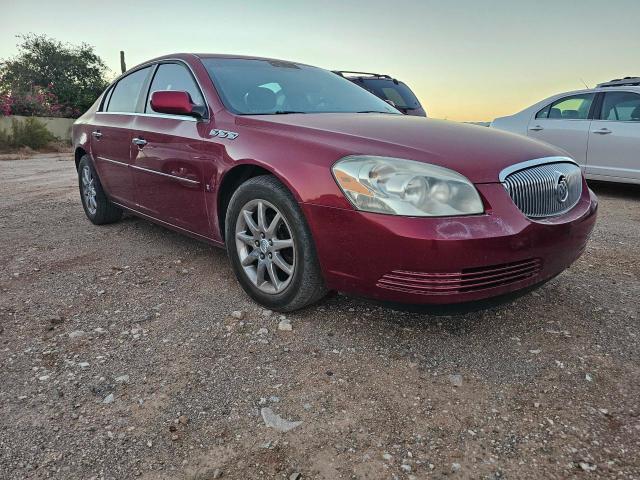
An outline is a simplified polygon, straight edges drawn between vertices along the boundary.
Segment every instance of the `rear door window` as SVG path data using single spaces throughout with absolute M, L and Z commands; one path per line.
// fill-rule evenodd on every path
M 154 112 L 150 105 L 151 95 L 156 91 L 185 91 L 190 94 L 193 103 L 199 105 L 204 105 L 204 100 L 198 86 L 190 73 L 186 67 L 180 64 L 174 63 L 168 63 L 166 64 L 160 64 L 154 76 L 149 92 L 146 108 L 145 112 Z
M 115 86 L 109 100 L 106 110 L 108 112 L 125 112 L 123 113 L 135 112 L 141 92 L 151 68 L 150 66 L 136 71 L 122 78 Z
M 612 121 L 640 121 L 640 95 L 630 92 L 607 92 L 604 97 L 600 119 Z
M 594 93 L 582 94 L 565 97 L 556 101 L 549 106 L 543 109 L 537 113 L 536 118 L 560 119 L 581 120 L 588 119 L 591 106 L 595 97 Z

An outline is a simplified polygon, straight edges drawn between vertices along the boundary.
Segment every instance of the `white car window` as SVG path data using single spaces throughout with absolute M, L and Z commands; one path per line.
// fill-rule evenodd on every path
M 547 106 L 541 110 L 536 114 L 536 118 L 561 119 L 582 120 L 588 118 L 591 106 L 595 97 L 594 93 L 580 94 L 562 98 Z
M 640 95 L 630 92 L 606 92 L 604 99 L 600 119 L 614 121 L 640 121 Z

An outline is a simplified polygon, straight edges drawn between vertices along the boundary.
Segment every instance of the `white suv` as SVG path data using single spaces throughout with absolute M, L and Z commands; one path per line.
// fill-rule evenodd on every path
M 600 84 L 596 88 L 559 94 L 548 98 L 514 115 L 498 118 L 491 123 L 491 127 L 516 133 L 547 142 L 566 150 L 575 161 L 580 164 L 589 179 L 640 184 L 640 77 L 627 77 L 622 79 Z

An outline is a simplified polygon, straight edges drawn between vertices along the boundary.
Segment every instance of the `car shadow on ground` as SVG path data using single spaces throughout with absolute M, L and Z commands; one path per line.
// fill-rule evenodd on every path
M 515 292 L 484 300 L 455 305 L 421 305 L 379 301 L 361 297 L 331 292 L 318 303 L 286 315 L 303 317 L 312 314 L 317 308 L 346 312 L 367 310 L 371 312 L 369 318 L 393 324 L 400 327 L 423 328 L 428 329 L 438 323 L 450 333 L 461 332 L 470 322 L 479 323 L 487 314 L 493 316 L 507 310 L 515 305 L 519 300 L 549 281 Z M 125 214 L 120 224 L 126 228 L 131 228 L 147 238 L 161 238 L 164 248 L 177 251 L 180 257 L 182 252 L 190 251 L 198 256 L 208 256 L 212 262 L 216 264 L 217 271 L 228 270 L 228 282 L 237 282 L 231 271 L 226 252 L 223 248 L 216 247 L 131 214 Z
M 555 277 L 529 287 L 510 293 L 482 300 L 467 302 L 460 304 L 446 304 L 442 305 L 432 304 L 417 305 L 413 304 L 406 304 L 391 302 L 375 302 L 379 305 L 399 311 L 410 313 L 415 313 L 438 317 L 461 316 L 480 312 L 488 310 L 497 310 L 511 305 L 518 299 L 539 288 Z
M 398 330 L 409 330 L 424 340 L 437 332 L 443 332 L 456 338 L 472 336 L 482 331 L 500 328 L 507 322 L 511 330 L 517 331 L 528 322 L 527 317 L 533 312 L 543 308 L 553 302 L 560 294 L 553 279 L 541 286 L 534 286 L 515 293 L 484 301 L 458 305 L 443 306 L 439 305 L 416 305 L 385 302 L 332 292 L 317 304 L 288 315 L 293 318 L 306 316 L 318 309 L 325 315 L 332 317 L 337 316 L 345 321 L 344 330 L 349 331 L 349 319 L 356 317 L 363 319 L 371 326 L 375 336 L 379 331 L 392 332 Z M 534 290 L 538 291 L 535 295 L 530 294 Z M 527 313 L 522 316 L 518 312 Z
M 589 180 L 587 185 L 598 195 L 607 195 L 607 196 L 640 201 L 640 185 L 632 184 L 620 183 L 604 182 Z
M 428 349 L 436 343 L 442 347 L 447 346 L 453 347 L 469 340 L 473 343 L 482 342 L 486 348 L 498 349 L 506 331 L 511 336 L 518 336 L 531 327 L 531 312 L 542 308 L 547 304 L 546 293 L 540 298 L 526 298 L 480 308 L 464 311 L 452 309 L 441 309 L 375 302 L 370 300 L 334 294 L 315 305 L 321 310 L 322 315 L 333 319 L 330 323 L 317 327 L 330 329 L 335 335 L 350 338 L 353 343 L 359 338 L 367 338 L 376 344 L 385 342 L 378 337 L 395 337 L 418 351 L 422 351 L 424 347 Z M 314 307 L 287 315 L 296 321 L 313 313 Z M 495 340 L 486 337 L 485 332 L 501 332 Z M 362 328 L 356 327 L 358 333 L 354 332 L 354 323 Z M 555 297 L 553 292 L 548 296 Z
M 125 213 L 121 221 L 115 224 L 127 228 L 132 228 L 138 230 L 146 236 L 153 237 L 161 235 L 164 243 L 165 247 L 179 249 L 196 247 L 204 252 L 214 252 L 215 259 L 226 260 L 226 249 L 218 247 L 176 231 L 170 229 L 129 213 Z

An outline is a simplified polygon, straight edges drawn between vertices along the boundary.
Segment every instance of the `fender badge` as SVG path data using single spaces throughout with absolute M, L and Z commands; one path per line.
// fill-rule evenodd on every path
M 213 137 L 224 138 L 228 138 L 229 140 L 233 140 L 237 138 L 239 135 L 238 133 L 224 130 L 214 129 L 209 133 Z

